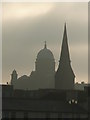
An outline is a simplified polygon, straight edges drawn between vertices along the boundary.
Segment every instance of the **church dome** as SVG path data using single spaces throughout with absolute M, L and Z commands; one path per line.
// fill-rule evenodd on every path
M 41 49 L 37 55 L 37 60 L 45 59 L 49 59 L 52 60 L 50 59 L 54 60 L 54 57 L 52 52 L 48 49 L 47 48 L 46 43 L 45 41 L 45 45 L 43 49 Z

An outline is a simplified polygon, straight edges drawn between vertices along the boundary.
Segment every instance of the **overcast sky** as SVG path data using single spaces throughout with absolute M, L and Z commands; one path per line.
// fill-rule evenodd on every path
M 10 81 L 10 74 L 12 73 L 13 69 L 16 69 L 19 75 L 20 76 L 25 75 L 23 74 L 30 75 L 31 71 L 34 70 L 35 62 L 37 55 L 37 54 L 44 46 L 44 41 L 47 41 L 47 46 L 53 53 L 55 60 L 56 64 L 56 68 L 57 70 L 58 62 L 60 57 L 60 53 L 62 41 L 64 24 L 66 21 L 67 25 L 68 41 L 70 51 L 70 55 L 72 67 L 75 74 L 76 78 L 75 80 L 79 82 L 83 81 L 87 82 L 88 80 L 88 3 L 3 3 L 2 9 L 3 11 L 2 18 L 2 23 L 3 27 L 2 32 L 2 38 L 3 42 L 2 47 L 2 61 L 3 79 L 3 83 Z

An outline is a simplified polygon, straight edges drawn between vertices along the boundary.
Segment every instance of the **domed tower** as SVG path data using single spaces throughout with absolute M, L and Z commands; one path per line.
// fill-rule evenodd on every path
M 45 75 L 48 74 L 56 72 L 55 71 L 55 62 L 54 57 L 51 51 L 48 49 L 47 48 L 46 41 L 44 47 L 42 50 L 40 50 L 37 56 L 37 58 L 35 64 L 35 71 L 36 71 L 41 74 L 41 73 Z
M 52 88 L 56 87 L 54 86 L 55 84 L 55 77 L 54 79 L 55 73 L 55 62 L 54 57 L 51 51 L 48 49 L 47 48 L 46 41 L 44 47 L 44 48 L 40 50 L 38 54 L 37 55 L 36 61 L 35 64 L 35 71 L 32 72 L 30 76 L 30 78 L 32 82 L 31 81 L 32 87 L 31 85 L 32 89 L 45 89 L 49 88 L 47 89 Z
M 17 79 L 18 79 L 18 75 L 16 71 L 17 70 L 13 70 L 13 71 L 11 75 L 11 85 L 14 85 Z

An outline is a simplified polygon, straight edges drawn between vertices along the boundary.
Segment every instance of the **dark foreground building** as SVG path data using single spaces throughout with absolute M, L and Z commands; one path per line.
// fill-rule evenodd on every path
M 2 88 L 2 116 L 3 120 L 5 118 L 25 118 L 31 119 L 29 118 L 80 118 L 78 119 L 83 118 L 88 119 L 89 115 L 88 106 L 88 99 L 90 99 L 88 96 L 88 88 L 90 87 L 85 88 L 84 91 L 72 90 L 63 90 L 51 89 L 47 89 L 31 90 L 33 91 L 27 90 L 14 90 L 12 85 L 3 85 Z

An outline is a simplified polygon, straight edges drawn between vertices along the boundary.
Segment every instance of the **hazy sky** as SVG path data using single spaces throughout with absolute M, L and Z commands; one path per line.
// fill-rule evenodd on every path
M 60 57 L 60 53 L 62 41 L 64 24 L 66 21 L 67 25 L 68 41 L 69 45 L 72 68 L 76 76 L 75 80 L 79 82 L 83 81 L 87 82 L 88 80 L 88 3 L 12 3 L 8 2 L 10 3 L 3 3 L 2 10 L 3 11 L 2 18 L 2 27 L 3 25 L 2 32 L 2 49 L 2 64 L 3 78 L 3 82 L 10 81 L 10 74 L 12 73 L 13 69 L 16 69 L 19 75 L 20 76 L 26 74 L 26 75 L 30 75 L 31 71 L 34 70 L 35 62 L 37 55 L 37 54 L 44 46 L 44 41 L 47 41 L 47 45 L 49 49 L 53 52 L 56 64 L 56 68 L 57 70 L 58 62 Z

